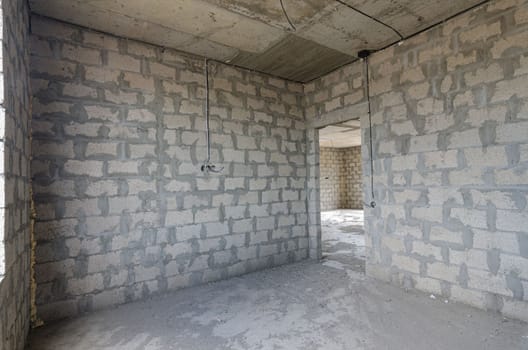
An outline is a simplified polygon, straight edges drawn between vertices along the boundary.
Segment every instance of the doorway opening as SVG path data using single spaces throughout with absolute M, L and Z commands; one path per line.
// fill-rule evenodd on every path
M 364 273 L 366 255 L 365 244 L 363 205 L 362 174 L 361 135 L 360 120 L 356 119 L 325 127 L 319 130 L 320 191 L 322 257 L 325 263 L 337 267 L 344 265 L 349 269 L 359 272 Z

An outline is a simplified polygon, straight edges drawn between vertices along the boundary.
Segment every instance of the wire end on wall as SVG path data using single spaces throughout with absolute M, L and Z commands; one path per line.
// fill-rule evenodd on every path
M 224 167 L 216 167 L 216 165 L 208 163 L 204 163 L 201 167 L 201 171 L 206 174 L 210 173 L 221 173 L 224 169 Z
M 376 206 L 376 202 L 374 201 L 369 202 L 371 203 L 363 202 L 363 205 L 366 207 L 375 208 Z

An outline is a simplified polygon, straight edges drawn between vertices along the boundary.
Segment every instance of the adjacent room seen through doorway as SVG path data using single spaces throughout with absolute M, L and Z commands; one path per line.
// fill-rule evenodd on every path
M 345 264 L 354 270 L 361 272 L 365 272 L 365 241 L 363 223 L 362 174 L 361 159 L 361 140 L 360 121 L 357 119 L 325 127 L 319 131 L 320 153 L 320 195 L 323 257 L 328 263 L 338 266 Z

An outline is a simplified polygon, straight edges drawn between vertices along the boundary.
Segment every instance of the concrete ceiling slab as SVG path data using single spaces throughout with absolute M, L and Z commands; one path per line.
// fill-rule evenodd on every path
M 338 125 L 343 126 L 355 128 L 360 128 L 361 126 L 360 120 L 359 119 L 355 119 L 353 120 L 347 121 L 340 124 Z
M 280 77 L 286 77 L 291 80 L 305 82 L 316 78 L 338 67 L 357 59 L 355 58 L 309 40 L 304 39 L 295 35 L 288 35 L 285 39 L 261 54 L 253 54 L 242 52 L 233 58 L 230 63 L 263 72 L 267 72 Z
M 359 146 L 361 145 L 361 130 L 359 120 L 352 120 L 342 123 L 328 126 L 319 130 L 319 143 L 320 147 L 341 148 L 345 148 Z
M 325 74 L 342 65 L 353 61 L 358 51 L 365 49 L 376 50 L 398 40 L 398 35 L 391 29 L 357 12 L 356 8 L 392 26 L 406 37 L 477 4 L 480 0 L 349 0 L 290 0 L 283 0 L 284 6 L 296 30 L 291 28 L 284 14 L 279 0 L 38 0 L 30 0 L 30 6 L 34 13 L 120 36 L 143 41 L 235 64 L 287 79 L 306 82 Z
M 365 49 L 377 49 L 385 46 L 398 40 L 399 38 L 392 30 L 347 7 L 335 2 L 336 5 L 326 14 L 309 25 L 300 30 L 297 35 L 348 55 L 355 56 L 358 51 Z
M 448 18 L 482 2 L 482 0 L 382 0 L 341 0 L 344 2 L 395 28 L 405 36 L 409 36 L 422 30 L 434 24 L 439 23 Z
M 253 53 L 260 53 L 287 34 L 284 31 L 257 20 L 249 18 L 201 0 L 151 0 L 147 1 L 141 0 L 80 0 L 82 3 L 140 20 L 144 22 L 155 23 L 167 28 L 190 34 L 196 37 L 209 39 L 211 41 Z
M 292 30 L 283 12 L 279 0 L 204 0 L 212 4 L 222 7 L 239 14 L 255 19 L 284 30 Z M 314 19 L 330 5 L 336 6 L 335 0 L 283 0 L 285 9 L 298 30 Z
M 34 10 L 38 10 L 39 14 L 108 33 L 123 37 L 151 43 L 156 45 L 180 49 L 187 52 L 224 61 L 236 55 L 240 51 L 234 48 L 197 37 L 187 33 L 168 28 L 156 23 L 147 22 L 95 7 L 82 1 L 70 0 L 53 0 L 48 3 L 34 1 Z M 191 49 L 185 50 L 188 46 Z

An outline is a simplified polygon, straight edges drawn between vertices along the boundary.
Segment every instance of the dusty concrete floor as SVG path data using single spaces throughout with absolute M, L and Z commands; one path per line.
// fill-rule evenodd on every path
M 31 333 L 29 350 L 72 350 L 103 349 L 107 350 L 226 349 L 326 349 L 373 349 L 421 350 L 448 349 L 528 349 L 528 325 L 464 306 L 431 299 L 427 295 L 408 293 L 395 287 L 365 278 L 365 275 L 344 264 L 331 264 L 309 261 L 259 272 L 228 280 L 183 290 L 161 298 L 126 305 L 72 320 L 68 320 L 36 329 Z
M 365 272 L 365 242 L 363 225 L 364 223 L 363 210 L 339 209 L 341 210 L 325 211 L 321 213 L 322 239 L 323 261 L 326 265 L 331 265 L 337 267 L 341 264 L 346 264 L 350 268 L 358 272 Z
M 256 273 L 229 280 L 183 290 L 161 298 L 122 306 L 73 320 L 64 321 L 34 330 L 30 338 L 29 350 L 75 350 L 100 349 L 111 350 L 220 349 L 376 349 L 528 349 L 528 325 L 464 306 L 431 299 L 425 295 L 409 293 L 383 283 L 367 279 L 364 274 L 365 245 L 363 229 L 363 212 L 354 210 L 322 212 L 323 247 L 324 259 L 320 262 L 305 262 Z

